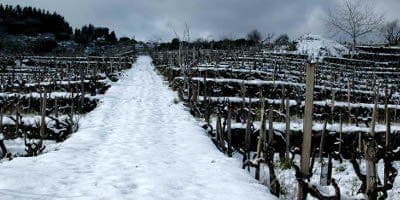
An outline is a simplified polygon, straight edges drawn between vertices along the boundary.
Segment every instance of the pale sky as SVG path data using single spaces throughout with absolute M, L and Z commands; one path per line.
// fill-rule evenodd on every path
M 91 23 L 97 26 L 106 26 L 115 31 L 119 37 L 123 36 L 134 37 L 139 40 L 170 40 L 175 36 L 174 30 L 179 34 L 183 34 L 185 23 L 189 25 L 192 38 L 217 39 L 224 37 L 236 38 L 243 36 L 251 30 L 256 28 L 263 33 L 273 33 L 277 34 L 288 33 L 292 38 L 308 33 L 327 35 L 323 20 L 328 10 L 334 7 L 338 0 L 0 0 L 2 4 L 23 5 L 29 5 L 57 12 L 65 17 L 68 22 L 74 27 L 80 27 L 85 24 Z M 387 19 L 400 18 L 400 0 L 377 0 L 374 7 L 384 14 Z

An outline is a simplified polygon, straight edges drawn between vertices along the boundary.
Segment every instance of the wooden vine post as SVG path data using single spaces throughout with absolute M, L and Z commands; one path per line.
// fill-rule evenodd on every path
M 265 104 L 262 92 L 262 88 L 260 91 L 260 100 L 261 104 L 260 115 L 261 124 L 258 142 L 257 149 L 257 158 L 259 159 L 263 157 L 262 153 L 264 152 L 265 143 L 266 135 L 266 129 L 265 108 Z M 255 177 L 258 181 L 260 178 L 260 162 L 257 162 L 257 166 L 255 174 Z
M 348 88 L 347 93 L 348 109 L 348 118 L 349 122 L 347 123 L 351 124 L 352 123 L 351 112 L 351 87 L 350 80 L 348 80 L 347 83 L 347 90 Z
M 227 130 L 228 144 L 228 148 L 227 153 L 229 157 L 232 157 L 232 134 L 231 130 L 232 116 L 232 107 L 229 102 L 228 108 L 227 119 Z
M 389 149 L 390 144 L 391 134 L 391 126 L 390 111 L 388 105 L 388 99 L 389 101 L 388 92 L 388 88 L 386 88 L 385 91 L 385 116 L 386 128 L 385 143 L 386 151 L 391 150 Z
M 377 195 L 376 186 L 377 188 L 377 176 L 375 158 L 376 160 L 376 150 L 375 131 L 376 123 L 377 109 L 378 109 L 377 105 L 379 96 L 378 92 L 378 88 L 375 83 L 375 79 L 374 81 L 374 106 L 372 116 L 372 118 L 370 136 L 367 141 L 366 144 L 365 151 L 366 173 L 366 180 L 367 184 L 366 189 L 366 193 L 369 199 L 376 199 Z
M 19 128 L 20 122 L 20 103 L 19 94 L 18 96 L 17 94 L 18 98 L 15 109 L 15 136 L 20 137 L 19 131 L 20 127 Z
M 224 151 L 225 147 L 225 140 L 223 134 L 223 130 L 221 122 L 221 113 L 219 109 L 218 110 L 217 116 L 216 129 L 216 141 L 220 148 Z
M 342 117 L 343 119 L 343 115 L 340 111 L 339 118 L 339 145 L 338 150 L 339 156 L 341 156 L 342 150 L 342 143 L 344 142 L 343 139 L 343 122 Z
M 269 121 L 268 128 L 268 141 L 269 147 L 271 147 L 273 142 L 274 136 L 273 119 L 273 107 L 274 106 L 270 105 L 268 113 L 268 123 Z M 273 155 L 272 158 L 273 160 Z
M 388 88 L 385 88 L 385 118 L 386 126 L 385 145 L 385 149 L 387 153 L 393 149 L 390 147 L 391 143 L 390 144 L 391 134 L 391 127 L 390 114 L 388 106 Z M 390 173 L 389 168 L 385 166 L 384 171 L 384 182 L 386 185 L 389 181 Z
M 47 97 L 47 93 L 46 89 L 43 88 L 42 98 L 41 107 L 41 114 L 40 131 L 40 137 L 39 148 L 42 148 L 43 142 L 44 136 L 45 138 L 46 126 L 46 115 Z M 38 153 L 40 152 L 35 152 Z
M 329 168 L 328 167 L 328 163 L 324 160 L 323 155 L 324 147 L 325 143 L 325 139 L 327 127 L 327 123 L 328 119 L 325 119 L 324 122 L 323 129 L 321 134 L 321 138 L 319 150 L 319 158 L 321 165 L 320 184 L 322 186 L 327 186 L 329 183 L 329 179 L 330 179 L 328 175 Z
M 285 103 L 286 93 L 285 89 L 286 90 L 284 86 L 282 84 L 281 98 L 280 111 L 283 112 L 284 112 L 284 111 L 285 107 L 284 109 Z
M 264 99 L 262 95 L 262 90 L 260 93 L 261 108 L 260 111 L 260 116 L 261 124 L 259 137 L 257 149 L 257 157 L 262 157 L 261 154 L 263 152 L 265 140 L 266 138 L 266 130 L 265 121 L 266 123 L 265 116 L 265 104 Z
M 250 103 L 248 109 L 246 120 L 246 126 L 245 137 L 245 141 L 244 156 L 245 154 L 243 161 L 244 161 L 243 163 L 247 162 L 251 157 L 250 158 L 251 144 L 251 137 L 252 131 L 251 129 L 253 121 L 251 110 L 251 100 L 250 98 Z M 250 171 L 250 166 L 248 166 L 248 171 Z
M 286 152 L 285 157 L 286 155 L 286 161 L 289 161 L 290 159 L 290 137 L 291 133 L 290 126 L 290 99 L 288 98 L 286 98 L 286 113 L 285 117 L 286 123 Z
M 81 92 L 80 102 L 80 106 L 81 112 L 84 108 L 84 101 L 85 91 L 84 80 L 85 78 L 83 66 L 80 66 L 80 77 L 81 81 L 80 83 L 81 89 L 80 93 Z M 89 62 L 88 60 L 87 62 Z
M 312 123 L 313 103 L 314 83 L 316 63 L 310 62 L 306 68 L 306 95 L 304 116 L 303 139 L 301 151 L 300 171 L 303 178 L 309 176 L 310 160 L 311 149 L 312 133 Z M 306 194 L 302 185 L 299 182 L 298 187 L 297 200 L 306 200 Z
M 6 156 L 7 154 L 7 149 L 5 145 L 3 139 L 4 141 L 3 128 L 3 105 L 1 105 L 0 110 L 0 148 L 2 152 L 2 157 L 1 155 L 0 159 Z
M 207 90 L 207 69 L 204 74 L 203 83 L 204 94 L 203 95 L 203 101 L 205 109 L 205 115 L 204 113 L 205 120 L 208 126 L 210 123 L 210 117 L 208 101 L 207 92 L 208 88 Z

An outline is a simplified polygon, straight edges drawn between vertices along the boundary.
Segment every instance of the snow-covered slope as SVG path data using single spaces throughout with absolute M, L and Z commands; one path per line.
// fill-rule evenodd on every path
M 59 151 L 53 151 L 34 158 L 17 158 L 9 162 L 0 163 L 0 200 L 23 199 L 71 199 L 84 200 L 88 199 L 139 200 L 202 200 L 206 199 L 227 200 L 243 200 L 248 199 L 257 200 L 276 199 L 268 192 L 266 187 L 259 184 L 244 170 L 242 170 L 240 161 L 235 158 L 229 158 L 217 150 L 198 123 L 184 108 L 182 104 L 174 104 L 173 100 L 177 95 L 168 89 L 161 78 L 154 72 L 150 57 L 140 57 L 131 70 L 127 71 L 126 76 L 112 86 L 103 98 L 100 106 L 80 120 L 80 130 L 58 147 Z
M 341 54 L 348 52 L 348 49 L 342 45 L 336 42 L 322 37 L 318 35 L 308 34 L 301 36 L 296 42 L 297 42 L 296 48 L 297 46 L 297 53 L 303 54 L 307 54 L 312 57 L 330 56 L 334 56 L 339 57 L 343 55 Z

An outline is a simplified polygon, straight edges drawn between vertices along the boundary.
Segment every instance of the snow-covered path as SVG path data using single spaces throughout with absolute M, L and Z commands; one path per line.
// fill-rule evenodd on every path
M 228 158 L 218 151 L 192 116 L 184 110 L 182 105 L 173 103 L 174 93 L 168 89 L 161 78 L 154 71 L 149 57 L 144 56 L 138 58 L 137 62 L 120 81 L 114 84 L 104 97 L 99 107 L 80 120 L 80 130 L 56 149 L 59 149 L 34 158 L 18 158 L 9 162 L 0 163 L 0 200 L 15 199 L 130 199 L 144 199 L 148 200 L 177 199 L 188 200 L 197 199 L 201 200 L 206 199 L 248 199 L 257 200 L 274 199 L 264 186 L 260 185 L 243 170 L 241 170 L 239 161 L 233 158 Z

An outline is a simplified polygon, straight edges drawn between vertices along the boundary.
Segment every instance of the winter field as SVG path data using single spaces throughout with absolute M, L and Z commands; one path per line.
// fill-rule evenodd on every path
M 241 200 L 274 199 L 293 200 L 400 200 L 400 31 L 399 0 L 344 0 L 322 1 L 298 0 L 290 2 L 271 0 L 226 1 L 222 0 L 171 0 L 159 1 L 137 0 L 72 0 L 66 1 L 44 0 L 2 0 L 0 4 L 0 200 Z
M 249 172 L 260 183 L 266 185 L 274 195 L 284 199 L 296 199 L 298 181 L 307 188 L 309 198 L 326 199 L 332 198 L 349 199 L 366 199 L 365 195 L 360 192 L 366 185 L 367 162 L 371 157 L 367 152 L 369 141 L 374 141 L 377 149 L 372 156 L 377 170 L 379 194 L 396 200 L 400 186 L 396 178 L 399 165 L 399 134 L 400 128 L 399 107 L 399 72 L 398 53 L 396 48 L 378 49 L 370 47 L 359 47 L 359 52 L 350 58 L 345 47 L 335 42 L 312 35 L 307 35 L 299 39 L 297 52 L 259 51 L 255 50 L 205 51 L 194 52 L 183 48 L 181 53 L 172 51 L 161 51 L 153 54 L 157 69 L 166 79 L 195 117 L 204 120 L 202 124 L 216 145 L 221 151 L 242 161 L 242 168 Z M 311 109 L 310 138 L 310 166 L 309 177 L 302 179 L 299 169 L 304 140 L 307 109 L 307 70 L 315 66 Z M 310 63 L 309 56 L 319 59 Z M 187 60 L 179 60 L 179 54 L 183 57 Z M 384 54 L 379 51 L 393 51 Z M 372 131 L 376 136 L 370 137 Z
M 0 183 L 0 199 L 163 199 L 274 199 L 267 189 L 260 185 L 244 171 L 240 169 L 240 162 L 236 159 L 227 157 L 217 150 L 198 123 L 185 109 L 181 103 L 174 103 L 175 93 L 169 90 L 162 79 L 154 70 L 149 57 L 139 57 L 131 69 L 125 71 L 118 82 L 112 83 L 110 88 L 105 95 L 101 97 L 98 108 L 86 115 L 80 118 L 78 131 L 62 144 L 50 145 L 47 153 L 31 158 L 21 157 L 1 163 L 0 175 L 2 179 Z
M 0 96 L 3 106 L 1 112 L 1 145 L 4 158 L 0 161 L 1 171 L 0 192 L 2 199 L 228 199 L 296 199 L 299 184 L 306 189 L 309 199 L 339 198 L 344 199 L 366 199 L 361 191 L 365 185 L 368 156 L 366 150 L 370 141 L 376 141 L 377 150 L 374 154 L 381 195 L 396 200 L 400 186 L 396 178 L 400 157 L 399 135 L 400 131 L 399 78 L 396 49 L 383 49 L 394 53 L 379 54 L 375 48 L 361 47 L 357 55 L 349 59 L 344 46 L 317 36 L 307 35 L 299 39 L 297 52 L 247 50 L 218 51 L 214 50 L 188 51 L 183 55 L 177 51 L 153 51 L 150 56 L 90 57 L 54 57 L 30 56 L 16 59 L 3 57 L 4 66 L 2 76 L 4 82 Z M 315 65 L 310 150 L 310 172 L 308 178 L 302 178 L 298 167 L 301 162 L 307 111 L 307 71 L 311 65 Z M 309 56 L 320 57 L 315 63 L 309 63 Z M 369 135 L 372 130 L 376 135 L 373 139 Z

